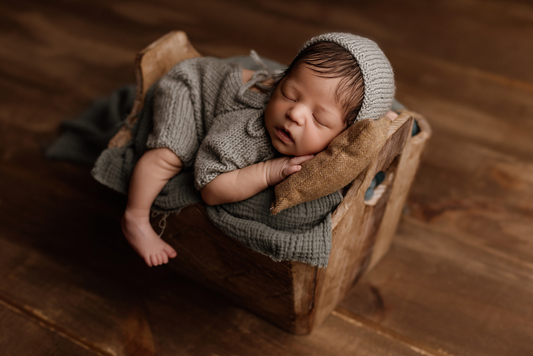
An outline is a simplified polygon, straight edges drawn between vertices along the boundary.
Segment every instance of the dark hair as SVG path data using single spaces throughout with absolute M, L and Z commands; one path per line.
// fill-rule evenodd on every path
M 284 78 L 290 76 L 295 69 L 304 64 L 317 73 L 318 77 L 329 78 L 342 78 L 336 90 L 335 96 L 337 101 L 342 106 L 344 117 L 344 121 L 349 125 L 354 122 L 361 108 L 363 99 L 364 89 L 364 84 L 362 74 L 359 66 L 353 55 L 347 50 L 338 44 L 331 42 L 318 42 L 302 50 L 282 74 L 276 85 Z

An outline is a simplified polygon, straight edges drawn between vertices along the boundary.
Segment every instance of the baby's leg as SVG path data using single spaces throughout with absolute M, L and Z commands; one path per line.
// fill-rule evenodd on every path
M 153 202 L 166 183 L 182 169 L 182 161 L 177 155 L 167 148 L 159 148 L 147 151 L 136 165 L 130 182 L 127 207 L 122 222 L 122 229 L 128 242 L 149 266 L 156 266 L 168 262 L 168 258 L 172 258 L 177 255 L 176 251 L 156 234 L 149 222 L 150 208 Z

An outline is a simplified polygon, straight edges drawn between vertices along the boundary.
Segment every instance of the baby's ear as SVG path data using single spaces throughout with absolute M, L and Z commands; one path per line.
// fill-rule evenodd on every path
M 344 187 L 353 181 L 367 166 L 375 155 L 380 151 L 387 140 L 391 119 L 384 116 L 377 120 L 367 119 L 356 122 L 336 137 L 325 150 L 319 153 L 312 159 L 302 164 L 302 169 L 298 172 L 293 174 L 275 186 L 275 200 L 271 207 L 271 213 L 274 215 L 287 208 L 328 195 Z

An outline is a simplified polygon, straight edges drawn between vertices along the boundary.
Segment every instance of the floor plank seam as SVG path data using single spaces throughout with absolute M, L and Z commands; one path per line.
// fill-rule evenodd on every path
M 456 356 L 441 349 L 433 349 L 432 347 L 422 344 L 404 336 L 392 330 L 386 328 L 376 323 L 355 314 L 341 307 L 337 307 L 331 314 L 347 322 L 357 326 L 369 329 L 378 334 L 391 340 L 399 343 L 407 347 L 418 354 L 426 356 Z
M 429 56 L 423 52 L 411 50 L 406 50 L 402 48 L 389 49 L 391 52 L 395 51 L 395 55 L 403 57 L 405 59 L 411 60 L 415 57 L 418 62 L 424 62 L 427 67 L 436 66 L 444 70 L 463 73 L 465 76 L 468 75 L 477 79 L 485 80 L 508 88 L 512 88 L 528 92 L 533 92 L 533 83 L 523 80 L 516 79 L 512 77 L 502 75 L 486 70 L 479 69 L 465 64 L 443 59 L 437 56 Z
M 500 260 L 500 261 L 515 265 L 527 270 L 530 277 L 533 272 L 533 264 L 514 257 L 508 254 L 489 247 L 484 246 L 470 241 L 467 234 L 458 234 L 460 233 L 451 234 L 445 231 L 442 231 L 435 227 L 432 227 L 430 223 L 424 221 L 418 218 L 409 216 L 403 216 L 402 219 L 404 219 L 408 222 L 420 227 L 431 230 L 439 235 L 449 237 L 460 243 L 488 254 Z
M 428 64 L 449 70 L 458 71 L 465 73 L 473 77 L 497 83 L 506 87 L 514 88 L 528 92 L 533 92 L 533 86 L 530 82 L 513 78 L 477 68 L 464 64 L 450 60 L 445 60 L 437 56 L 428 56 L 426 52 L 412 50 L 408 50 L 389 44 L 386 49 L 391 53 L 393 52 L 398 56 L 411 60 L 415 58 Z M 246 4 L 249 11 L 259 11 L 264 14 L 268 13 L 272 16 L 276 16 L 283 17 L 288 20 L 311 26 L 323 26 L 322 22 L 315 19 L 302 17 L 287 13 L 282 10 L 267 7 L 256 4 Z M 229 0 L 227 3 L 236 3 L 242 6 L 243 2 Z
M 116 356 L 114 352 L 105 351 L 76 335 L 55 325 L 41 313 L 30 307 L 19 304 L 10 300 L 0 293 L 0 304 L 20 315 L 24 316 L 41 327 L 45 328 L 85 349 L 94 352 L 99 355 L 108 356 Z

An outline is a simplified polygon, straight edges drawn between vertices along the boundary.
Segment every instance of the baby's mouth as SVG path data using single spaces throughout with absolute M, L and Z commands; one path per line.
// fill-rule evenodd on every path
M 288 143 L 292 143 L 293 141 L 290 132 L 282 128 L 276 128 L 276 133 L 279 138 L 283 141 Z

